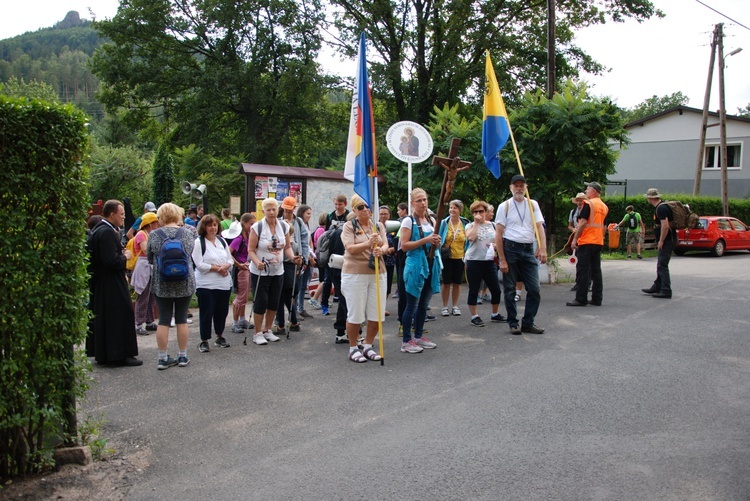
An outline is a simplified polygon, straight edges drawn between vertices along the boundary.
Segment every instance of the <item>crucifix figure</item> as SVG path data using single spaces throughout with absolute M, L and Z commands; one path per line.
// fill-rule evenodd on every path
M 440 233 L 440 226 L 444 216 L 445 208 L 449 203 L 453 192 L 458 172 L 467 170 L 471 167 L 471 162 L 462 161 L 458 156 L 458 150 L 462 139 L 453 137 L 447 157 L 435 156 L 433 158 L 432 165 L 441 165 L 445 170 L 437 211 L 436 218 L 437 227 L 435 231 Z M 435 247 L 433 246 L 430 251 L 429 257 L 431 261 L 434 255 Z

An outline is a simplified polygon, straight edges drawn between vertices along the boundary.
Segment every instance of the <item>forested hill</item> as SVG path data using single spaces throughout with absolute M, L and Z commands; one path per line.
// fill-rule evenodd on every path
M 105 42 L 91 26 L 91 21 L 81 19 L 78 12 L 70 11 L 64 19 L 53 26 L 0 41 L 0 82 L 5 82 L 14 77 L 28 82 L 35 81 L 45 82 L 51 85 L 63 102 L 73 102 L 94 116 L 101 114 L 100 107 L 95 101 L 94 94 L 100 85 L 88 67 L 88 62 L 94 51 Z

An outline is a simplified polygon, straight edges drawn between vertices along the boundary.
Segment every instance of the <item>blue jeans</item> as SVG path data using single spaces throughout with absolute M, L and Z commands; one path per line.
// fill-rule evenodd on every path
M 412 324 L 414 327 L 414 337 L 419 340 L 423 334 L 423 329 L 429 304 L 433 293 L 430 286 L 431 278 L 428 278 L 422 290 L 420 297 L 414 296 L 406 292 L 406 304 L 402 315 L 403 337 L 403 342 L 408 342 L 411 338 L 411 334 Z
M 532 326 L 540 305 L 539 265 L 534 255 L 532 244 L 521 244 L 505 241 L 504 246 L 505 258 L 509 268 L 508 272 L 503 274 L 503 282 L 506 308 L 509 326 L 518 326 L 517 309 L 515 298 L 516 282 L 522 281 L 527 292 L 524 315 L 520 323 L 525 326 Z

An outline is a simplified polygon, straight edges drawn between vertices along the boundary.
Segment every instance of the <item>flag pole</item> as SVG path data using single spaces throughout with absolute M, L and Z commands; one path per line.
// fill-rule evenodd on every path
M 528 185 L 526 182 L 525 197 L 529 206 L 531 217 L 538 248 L 541 248 L 541 241 L 534 213 L 533 205 L 531 202 L 530 195 L 528 189 Z M 510 122 L 508 119 L 508 127 L 510 134 L 510 136 L 520 174 L 525 177 L 519 154 Z
M 385 357 L 384 350 L 384 343 L 382 322 L 381 317 L 381 313 L 383 306 L 381 302 L 380 272 L 379 267 L 380 258 L 374 257 L 375 272 L 377 319 L 378 326 L 379 348 L 381 359 L 381 366 L 384 366 L 384 361 Z M 373 233 L 379 235 L 378 226 L 378 218 L 375 217 L 375 211 L 377 210 L 379 215 L 379 207 L 374 207 L 377 202 L 379 205 L 379 200 L 372 201 L 371 214 L 373 225 Z M 370 184 L 371 182 L 371 193 L 375 194 L 377 180 L 375 175 L 371 175 Z M 374 253 L 374 249 L 370 251 Z

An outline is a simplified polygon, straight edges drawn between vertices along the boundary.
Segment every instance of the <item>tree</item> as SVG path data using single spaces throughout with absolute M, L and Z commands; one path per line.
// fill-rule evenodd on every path
M 500 86 L 507 95 L 517 96 L 525 89 L 543 88 L 546 81 L 546 2 L 522 0 L 455 0 L 448 2 L 429 0 L 329 0 L 335 9 L 335 25 L 342 37 L 338 47 L 348 57 L 354 56 L 360 32 L 365 32 L 376 56 L 371 63 L 371 79 L 376 90 L 392 100 L 398 118 L 427 123 L 434 106 L 447 102 L 471 102 L 480 97 L 484 82 L 485 51 L 489 50 L 503 71 L 498 73 Z M 653 16 L 663 16 L 649 0 L 578 0 L 557 3 L 556 41 L 558 49 L 556 58 L 557 72 L 561 80 L 577 75 L 580 70 L 599 73 L 603 68 L 573 43 L 574 31 L 588 25 L 604 23 L 608 18 L 618 22 L 628 17 L 641 21 Z
M 59 103 L 58 97 L 53 88 L 47 83 L 35 81 L 26 82 L 22 79 L 11 77 L 6 83 L 0 83 L 0 94 L 12 97 L 23 97 L 31 99 L 39 99 L 55 103 Z
M 145 118 L 154 110 L 160 110 L 165 129 L 173 128 L 176 145 L 196 144 L 218 154 L 237 153 L 260 163 L 273 163 L 284 157 L 291 132 L 297 126 L 315 121 L 315 105 L 321 101 L 324 81 L 319 78 L 315 58 L 320 46 L 317 28 L 324 14 L 319 0 L 300 2 L 292 0 L 257 0 L 242 2 L 231 0 L 134 0 L 123 4 L 114 19 L 94 23 L 95 27 L 112 41 L 94 55 L 92 67 L 103 83 L 101 98 L 110 111 L 123 106 L 138 117 Z
M 510 121 L 532 198 L 539 201 L 547 223 L 548 231 L 554 233 L 556 229 L 556 201 L 562 198 L 566 199 L 580 191 L 584 181 L 597 181 L 604 185 L 608 175 L 615 172 L 615 163 L 619 153 L 609 145 L 614 142 L 627 146 L 629 142 L 619 108 L 604 98 L 590 98 L 585 85 L 576 85 L 568 81 L 550 100 L 540 91 L 526 93 L 519 108 L 510 113 Z M 503 170 L 504 187 L 509 186 L 509 177 L 518 172 L 512 147 L 509 143 L 501 152 L 501 163 Z
M 661 112 L 677 106 L 683 106 L 688 104 L 689 98 L 681 92 L 676 92 L 672 94 L 660 97 L 655 95 L 647 99 L 642 103 L 624 112 L 624 118 L 627 123 L 641 119 Z
M 131 146 L 120 147 L 100 146 L 92 141 L 89 162 L 89 174 L 88 187 L 90 200 L 122 199 L 129 196 L 134 202 L 141 201 L 140 206 L 150 199 L 151 187 L 151 155 L 143 152 Z
M 737 115 L 741 117 L 750 118 L 750 104 L 749 104 L 743 108 L 738 108 Z

